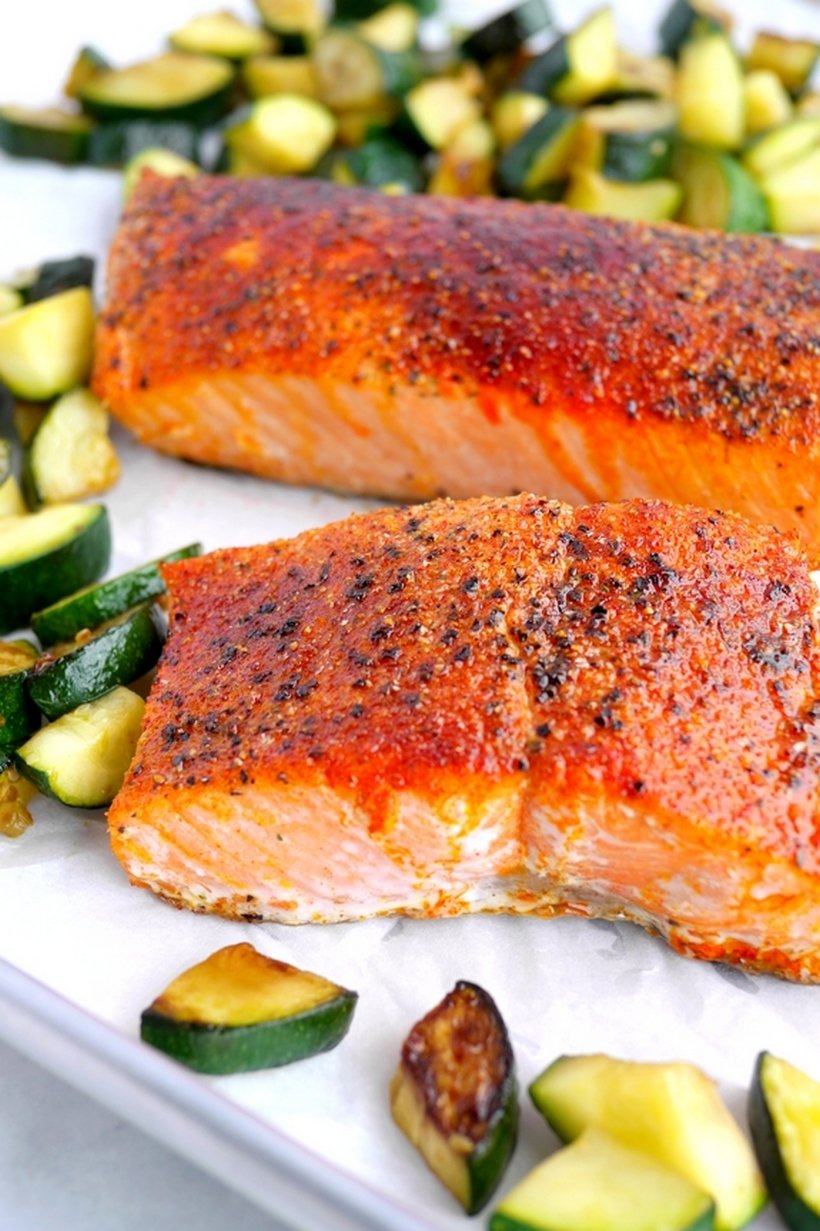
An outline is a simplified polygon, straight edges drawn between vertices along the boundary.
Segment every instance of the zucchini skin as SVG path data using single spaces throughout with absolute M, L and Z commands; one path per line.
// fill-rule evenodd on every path
M 340 996 L 294 1017 L 238 1027 L 212 1026 L 198 1022 L 178 1022 L 150 1009 L 142 1011 L 140 1033 L 143 1041 L 173 1057 L 195 1071 L 213 1075 L 222 1075 L 282 1066 L 330 1050 L 339 1044 L 349 1029 L 357 1000 L 357 993 L 344 990 Z
M 787 1171 L 780 1148 L 774 1123 L 767 1101 L 765 1087 L 765 1069 L 769 1053 L 763 1051 L 757 1058 L 748 1100 L 748 1122 L 755 1150 L 771 1199 L 790 1231 L 820 1231 L 820 1213 L 812 1209 L 804 1202 Z

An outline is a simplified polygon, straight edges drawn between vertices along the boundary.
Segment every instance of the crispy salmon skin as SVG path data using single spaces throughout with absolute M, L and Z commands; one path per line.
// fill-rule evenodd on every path
M 480 911 L 627 917 L 661 933 L 681 952 L 804 981 L 820 981 L 820 810 L 818 775 L 820 670 L 814 588 L 802 552 L 787 538 L 732 516 L 644 501 L 576 508 L 530 495 L 385 509 L 265 546 L 225 550 L 165 567 L 171 600 L 170 629 L 133 766 L 108 816 L 113 850 L 133 880 L 179 905 L 240 918 L 300 922 L 356 919 L 394 912 L 433 917 Z
M 131 200 L 111 250 L 107 304 L 100 320 L 93 384 L 117 417 L 149 445 L 183 457 L 299 483 L 412 500 L 534 491 L 575 503 L 643 495 L 726 509 L 800 533 L 817 561 L 820 550 L 820 254 L 771 240 L 593 218 L 556 206 L 504 201 L 389 196 L 306 180 L 199 178 L 171 180 L 145 175 Z

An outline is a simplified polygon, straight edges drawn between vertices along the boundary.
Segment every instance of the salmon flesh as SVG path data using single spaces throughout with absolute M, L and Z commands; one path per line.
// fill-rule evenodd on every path
M 434 918 L 484 910 L 550 916 L 561 913 L 629 919 L 663 935 L 678 951 L 800 981 L 820 981 L 820 663 L 815 586 L 797 541 L 734 516 L 644 500 L 578 508 L 527 495 L 378 510 L 268 545 L 221 551 L 165 566 L 170 595 L 170 628 L 134 762 L 108 817 L 113 850 L 133 881 L 177 905 L 241 919 L 294 923 L 352 920 L 394 913 Z
M 149 446 L 193 460 L 297 483 L 407 500 L 536 492 L 573 503 L 641 496 L 725 508 L 802 535 L 816 562 L 820 559 L 820 254 L 760 237 L 735 236 L 589 217 L 559 206 L 484 199 L 397 197 L 307 180 L 198 178 L 171 180 L 145 175 L 129 204 L 111 250 L 107 302 L 98 331 L 93 386 L 118 418 Z

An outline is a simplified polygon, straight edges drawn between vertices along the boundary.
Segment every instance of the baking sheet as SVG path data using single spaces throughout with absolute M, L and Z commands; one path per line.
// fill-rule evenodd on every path
M 683 959 L 633 925 L 587 921 L 483 918 L 436 921 L 384 920 L 331 927 L 246 925 L 179 912 L 128 886 L 107 845 L 104 822 L 97 813 L 73 813 L 41 799 L 35 807 L 36 823 L 20 840 L 0 842 L 0 956 L 11 966 L 0 969 L 0 1034 L 301 1229 L 377 1226 L 403 1231 L 424 1226 L 440 1231 L 465 1227 L 464 1217 L 389 1119 L 387 1089 L 403 1037 L 412 1023 L 462 977 L 480 983 L 494 995 L 509 1026 L 523 1086 L 558 1053 L 601 1050 L 639 1059 L 690 1059 L 718 1079 L 731 1107 L 741 1119 L 755 1057 L 765 1047 L 820 1076 L 820 988 L 799 987 Z M 177 972 L 222 945 L 242 941 L 359 990 L 360 1000 L 349 1036 L 336 1051 L 286 1069 L 212 1080 L 196 1078 L 138 1044 L 139 1012 Z M 264 541 L 341 517 L 367 503 L 203 469 L 148 453 L 117 431 L 124 478 L 105 499 L 112 517 L 115 551 L 112 574 L 197 538 L 210 548 Z M 10 100 L 49 101 L 76 46 L 86 40 L 125 60 L 157 50 L 162 33 L 197 10 L 189 0 L 147 0 L 126 18 L 120 6 L 79 1 L 71 6 L 49 4 L 47 48 L 42 48 L 44 11 L 0 13 L 0 87 Z M 0 165 L 0 274 L 47 257 L 105 250 L 120 208 L 120 179 L 111 173 L 5 162 Z M 505 1189 L 557 1144 L 525 1099 L 521 1139 Z M 663 5 L 618 5 L 619 25 L 627 46 L 648 46 L 646 24 Z M 818 9 L 794 1 L 778 7 L 777 28 L 820 35 Z M 771 24 L 764 4 L 743 4 L 744 28 Z M 554 5 L 559 14 L 576 22 L 585 5 Z M 777 1218 L 767 1211 L 754 1224 L 757 1231 L 775 1231 Z M 460 6 L 474 16 L 482 5 Z

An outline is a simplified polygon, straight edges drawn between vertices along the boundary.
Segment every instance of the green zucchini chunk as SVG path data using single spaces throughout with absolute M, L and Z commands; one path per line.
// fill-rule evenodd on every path
M 239 124 L 225 131 L 225 139 L 228 149 L 247 155 L 263 174 L 298 174 L 311 171 L 332 145 L 336 131 L 336 120 L 326 106 L 316 100 L 295 94 L 279 94 L 257 100 L 251 107 L 250 112 Z
M 506 150 L 499 161 L 498 170 L 500 184 L 507 193 L 528 198 L 536 198 L 547 185 L 557 185 L 566 179 L 575 147 L 580 119 L 579 111 L 554 105 L 512 145 Z
M 334 1048 L 348 1032 L 358 995 L 320 976 L 258 953 L 250 944 L 240 943 L 218 950 L 202 962 L 181 973 L 142 1013 L 140 1034 L 143 1041 L 164 1052 L 195 1071 L 212 1074 L 227 1074 L 283 1066 Z
M 573 32 L 559 37 L 548 49 L 531 61 L 519 77 L 516 88 L 528 92 L 544 94 L 565 105 L 582 105 L 603 94 L 615 79 L 617 68 L 617 49 L 614 20 L 611 8 L 607 6 L 595 11 Z
M 95 700 L 117 686 L 129 684 L 153 668 L 158 660 L 163 645 L 163 626 L 151 603 L 145 603 L 129 611 L 90 633 L 84 632 L 66 646 L 59 646 L 41 656 L 28 678 L 29 695 L 42 713 L 53 720 L 81 705 Z
M 75 638 L 83 629 L 93 629 L 143 603 L 154 599 L 167 592 L 161 571 L 161 565 L 199 555 L 202 549 L 199 542 L 183 547 L 123 574 L 73 593 L 31 616 L 31 627 L 44 647 Z
M 403 1044 L 399 1066 L 391 1084 L 391 1110 L 395 1121 L 430 1167 L 470 1215 L 483 1208 L 501 1180 L 516 1143 L 519 1111 L 514 1059 L 506 1027 L 492 998 L 480 987 L 461 980 L 447 996 L 412 1028 Z
M 0 522 L 0 632 L 7 632 L 28 624 L 32 613 L 97 580 L 108 566 L 111 546 L 110 524 L 105 507 L 98 504 L 67 504 L 48 508 L 33 514 L 7 518 Z
M 95 262 L 93 257 L 81 254 L 74 257 L 47 261 L 34 270 L 31 279 L 22 286 L 21 290 L 25 303 L 33 303 L 77 287 L 93 288 Z
M 691 143 L 730 150 L 739 148 L 745 135 L 745 94 L 743 73 L 738 55 L 726 34 L 715 30 L 685 43 L 680 54 L 678 80 L 679 127 L 681 137 Z
M 761 189 L 739 162 L 728 153 L 692 147 L 683 152 L 677 161 L 676 176 L 684 191 L 684 202 L 678 219 L 691 226 L 718 229 L 728 232 L 763 232 L 769 227 L 769 212 Z
M 79 49 L 69 69 L 66 81 L 63 87 L 63 93 L 69 98 L 78 99 L 80 92 L 91 78 L 101 72 L 109 70 L 112 66 L 105 56 L 97 49 L 86 44 Z
M 535 1079 L 529 1088 L 532 1101 L 562 1141 L 572 1141 L 588 1127 L 597 1127 L 629 1148 L 639 1150 L 680 1173 L 715 1200 L 715 1231 L 734 1231 L 749 1222 L 764 1205 L 767 1196 L 750 1145 L 723 1102 L 714 1083 L 700 1070 L 689 1063 L 645 1063 L 621 1060 L 604 1055 L 561 1056 Z
M 524 0 L 465 35 L 460 48 L 464 55 L 480 64 L 486 63 L 497 56 L 514 55 L 533 36 L 554 28 L 555 23 L 553 14 L 546 0 Z
M 761 180 L 761 187 L 767 204 L 772 230 L 780 234 L 807 235 L 820 235 L 820 144 L 802 157 L 775 170 Z
M 742 158 L 743 166 L 756 178 L 761 179 L 783 167 L 796 162 L 820 146 L 820 118 L 799 117 L 752 140 L 745 149 Z
M 27 805 L 36 793 L 35 787 L 25 778 L 20 775 L 14 764 L 13 751 L 0 747 L 0 835 L 11 838 L 19 837 L 32 823 L 32 818 Z
M 225 10 L 197 16 L 169 35 L 169 43 L 174 50 L 187 53 L 217 56 L 234 61 L 241 61 L 252 55 L 269 54 L 276 50 L 277 44 L 270 34 L 257 26 L 244 21 L 231 12 Z
M 770 70 L 760 69 L 744 74 L 744 91 L 746 114 L 745 123 L 747 135 L 757 135 L 782 126 L 791 120 L 794 114 L 794 105 L 787 91 L 777 75 Z
M 113 486 L 120 476 L 119 460 L 109 436 L 109 416 L 99 399 L 88 388 L 80 388 L 63 395 L 48 410 L 27 447 L 23 472 L 23 489 L 31 507 L 68 502 L 99 493 Z
M 805 88 L 820 57 L 820 41 L 788 38 L 771 32 L 761 31 L 756 33 L 747 57 L 747 68 L 752 71 L 763 69 L 772 70 L 791 94 L 798 94 Z
M 40 716 L 27 691 L 27 676 L 38 655 L 36 648 L 25 640 L 0 641 L 0 751 L 12 749 L 24 742 L 40 723 Z
M 385 51 L 397 53 L 406 53 L 417 46 L 419 21 L 419 13 L 410 3 L 389 3 L 378 12 L 360 23 L 358 29 L 361 36 L 367 41 Z
M 509 90 L 501 94 L 494 102 L 491 112 L 491 123 L 499 151 L 503 153 L 523 137 L 528 130 L 541 119 L 549 108 L 549 103 L 543 96 L 523 92 L 516 90 Z
M 144 699 L 125 687 L 118 687 L 92 702 L 81 706 L 40 729 L 15 752 L 15 764 L 19 772 L 43 793 L 71 807 L 96 808 L 108 805 L 119 790 L 135 750 L 144 711 Z
M 409 140 L 420 150 L 442 150 L 460 128 L 480 118 L 481 109 L 477 100 L 457 79 L 441 78 L 433 78 L 423 81 L 410 90 L 404 100 L 403 124 Z
M 584 165 L 608 178 L 628 182 L 638 182 L 665 177 L 670 173 L 676 138 L 677 114 L 675 106 L 669 102 L 656 100 L 627 100 L 604 106 L 589 107 L 583 113 L 573 157 L 574 165 Z
M 251 100 L 281 93 L 317 97 L 318 85 L 312 62 L 307 56 L 279 56 L 268 55 L 252 57 L 242 65 L 241 80 Z
M 659 29 L 659 39 L 662 53 L 667 56 L 677 56 L 684 43 L 699 33 L 718 30 L 728 30 L 732 23 L 731 14 L 708 0 L 672 0 L 672 4 L 662 20 Z
M 342 110 L 367 107 L 385 97 L 402 97 L 420 81 L 422 69 L 419 56 L 415 48 L 402 52 L 387 51 L 367 41 L 355 31 L 333 27 L 321 34 L 313 45 L 311 57 L 317 81 L 319 97 L 329 107 Z
M 385 6 L 385 0 L 335 0 L 334 9 L 335 20 L 339 22 L 356 21 L 366 19 L 379 13 Z M 431 16 L 438 11 L 438 0 L 408 0 L 409 4 L 422 16 Z
M 186 120 L 193 124 L 204 126 L 221 118 L 227 109 L 234 81 L 234 68 L 222 58 L 172 52 L 122 69 L 112 69 L 95 74 L 79 90 L 79 97 L 85 110 L 100 120 L 109 121 L 142 117 L 172 120 Z
M 681 185 L 676 180 L 661 178 L 635 183 L 621 182 L 606 178 L 584 167 L 574 168 L 563 202 L 567 205 L 590 214 L 646 222 L 658 222 L 674 218 L 679 210 L 683 196 Z
M 792 1231 L 820 1231 L 820 1083 L 787 1062 L 763 1051 L 757 1059 L 748 1105 L 748 1119 L 755 1150 L 772 1199 L 787 1227 Z
M 321 0 L 254 0 L 255 6 L 267 30 L 277 36 L 285 52 L 297 54 L 309 49 L 325 25 L 325 17 Z
M 84 382 L 89 373 L 92 361 L 95 317 L 91 293 L 88 287 L 78 286 L 25 306 L 0 318 L 0 377 L 12 392 L 25 399 L 40 401 L 54 397 Z
M 328 176 L 337 183 L 375 187 L 398 186 L 409 192 L 419 192 L 423 189 L 425 178 L 419 158 L 393 137 L 386 135 L 370 137 L 355 149 L 332 152 Z
M 124 168 L 123 179 L 123 194 L 125 201 L 131 196 L 144 170 L 149 169 L 155 174 L 167 177 L 180 177 L 193 178 L 201 173 L 200 168 L 196 163 L 166 148 L 149 146 L 129 160 Z
M 554 1154 L 527 1175 L 502 1201 L 490 1218 L 489 1231 L 625 1231 L 712 1231 L 714 1224 L 714 1204 L 711 1197 L 673 1169 L 636 1150 L 624 1146 L 596 1128 L 588 1128 L 570 1145 Z
M 158 148 L 165 150 L 189 161 L 198 163 L 201 133 L 199 128 L 190 121 L 137 118 L 133 119 L 101 123 L 95 127 L 89 139 L 88 160 L 90 164 L 103 167 L 117 167 L 125 165 L 147 149 Z
M 7 104 L 0 109 L 0 147 L 14 157 L 42 159 L 67 165 L 81 163 L 86 159 L 89 136 L 92 126 L 87 117 L 53 107 L 35 108 Z

